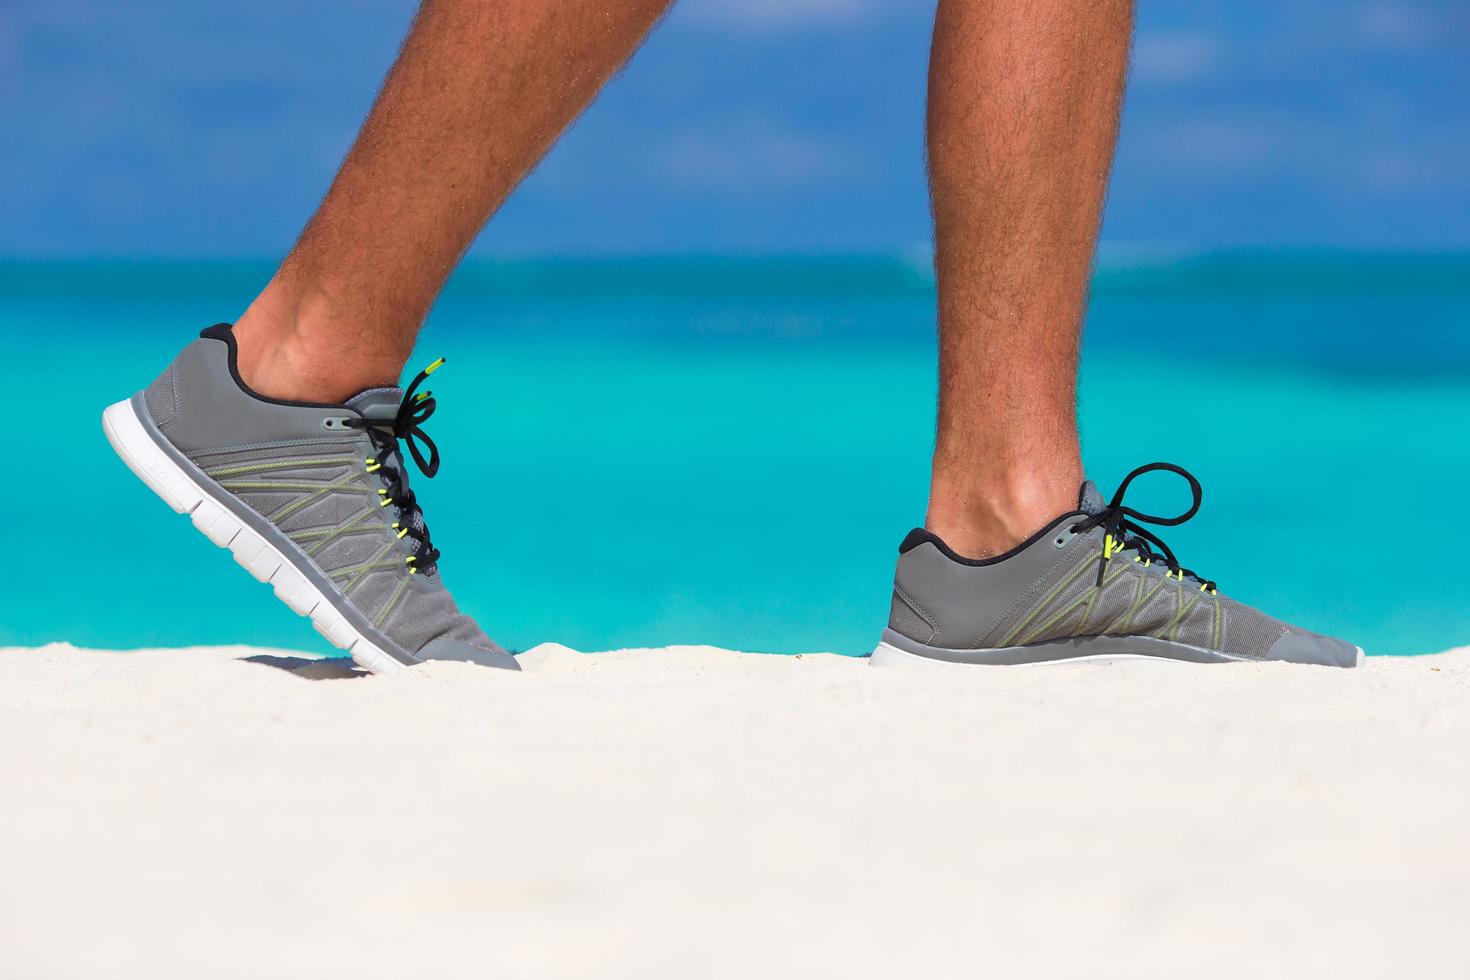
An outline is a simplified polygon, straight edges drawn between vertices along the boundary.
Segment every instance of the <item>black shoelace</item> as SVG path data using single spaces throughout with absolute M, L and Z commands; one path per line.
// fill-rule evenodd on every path
M 1177 578 L 1182 582 L 1187 576 L 1200 583 L 1200 591 L 1217 594 L 1216 583 L 1182 567 L 1168 546 L 1157 536 L 1143 527 L 1138 522 L 1167 526 L 1181 525 L 1193 517 L 1199 510 L 1202 500 L 1202 486 L 1196 478 L 1182 467 L 1169 463 L 1157 462 L 1138 467 L 1127 475 L 1117 489 L 1111 501 L 1103 510 L 1071 526 L 1073 533 L 1081 533 L 1100 526 L 1105 530 L 1103 561 L 1099 563 L 1098 584 L 1102 584 L 1108 561 L 1125 550 L 1134 549 L 1136 561 L 1147 566 L 1157 561 L 1167 566 L 1166 577 Z M 1162 517 L 1143 513 L 1123 504 L 1124 495 L 1132 481 L 1141 475 L 1160 470 L 1176 473 L 1188 480 L 1192 495 L 1192 506 L 1183 514 L 1176 517 Z
M 434 571 L 441 553 L 432 544 L 421 510 L 397 466 L 381 462 L 396 456 L 402 466 L 402 447 L 406 446 L 416 465 L 426 478 L 433 478 L 439 469 L 439 453 L 433 441 L 421 427 L 435 411 L 436 402 L 430 391 L 417 393 L 418 387 L 445 362 L 442 357 L 419 373 L 405 391 L 396 414 L 392 419 L 349 418 L 343 421 L 350 428 L 365 429 L 379 456 L 365 461 L 369 472 L 380 472 L 386 487 L 378 491 L 382 506 L 396 506 L 400 520 L 392 525 L 400 538 L 408 537 L 414 541 L 413 554 L 406 559 L 410 573 Z M 420 447 L 420 441 L 429 450 L 427 461 Z

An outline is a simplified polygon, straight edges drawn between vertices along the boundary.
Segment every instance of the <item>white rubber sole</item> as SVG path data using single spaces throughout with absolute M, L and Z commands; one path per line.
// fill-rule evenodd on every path
M 869 661 L 871 666 L 929 666 L 941 668 L 970 668 L 978 665 L 941 660 L 908 652 L 885 642 L 880 642 L 870 656 Z M 1015 665 L 1023 667 L 1060 665 L 1088 662 L 1102 664 L 1135 660 L 1144 660 L 1193 666 L 1200 666 L 1191 662 L 1141 654 L 1104 654 L 1033 662 Z M 1355 667 L 1362 667 L 1366 655 L 1361 647 L 1357 647 Z
M 932 666 L 940 668 L 973 668 L 980 665 L 955 662 L 923 656 L 906 651 L 885 642 L 880 642 L 870 656 L 870 666 Z M 1031 667 L 1083 663 L 1102 664 L 1137 660 L 1194 665 L 1187 662 L 1143 654 L 1103 654 L 1097 655 L 1063 658 L 1009 665 L 1019 667 Z
M 166 455 L 147 433 L 129 400 L 110 405 L 102 415 L 103 430 L 115 451 L 132 472 L 177 513 L 189 515 L 196 529 L 220 548 L 228 549 L 238 563 L 260 582 L 270 584 L 276 596 L 294 612 L 310 619 L 314 628 L 335 647 L 348 651 L 354 662 L 372 673 L 391 673 L 408 668 L 365 638 L 275 546 L 211 498 L 192 476 Z

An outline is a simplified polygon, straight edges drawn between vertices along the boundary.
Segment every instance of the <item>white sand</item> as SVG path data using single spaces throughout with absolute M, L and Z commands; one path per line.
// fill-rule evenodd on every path
M 1032 669 L 879 669 L 839 656 L 758 657 L 699 647 L 586 655 L 547 645 L 526 654 L 522 675 L 445 664 L 394 677 L 351 677 L 340 660 L 288 669 L 240 658 L 273 654 L 236 647 L 110 653 L 59 646 L 0 653 L 0 977 L 474 977 L 585 978 L 1060 976 L 1467 976 L 1470 968 L 1470 649 L 1422 659 L 1371 659 L 1362 671 L 1258 665 L 1207 667 L 1147 663 Z

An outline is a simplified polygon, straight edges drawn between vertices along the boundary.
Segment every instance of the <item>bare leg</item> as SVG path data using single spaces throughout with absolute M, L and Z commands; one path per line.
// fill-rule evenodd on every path
M 1132 0 L 940 0 L 935 25 L 929 84 L 928 143 L 935 229 L 940 339 L 940 403 L 927 526 L 958 550 L 975 558 L 1002 553 L 1075 504 L 1082 473 L 1076 423 L 1075 384 L 1082 314 L 1118 124 L 1131 32 Z
M 278 398 L 335 402 L 373 385 L 396 382 L 423 319 L 447 277 L 483 224 L 641 41 L 671 0 L 527 0 L 489 4 L 480 0 L 425 0 L 370 114 L 318 211 L 277 274 L 236 324 L 242 376 L 257 391 Z

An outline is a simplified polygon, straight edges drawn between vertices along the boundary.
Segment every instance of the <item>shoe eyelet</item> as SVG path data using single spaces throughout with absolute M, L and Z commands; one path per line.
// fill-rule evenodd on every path
M 1070 528 L 1057 536 L 1054 540 L 1054 546 L 1059 549 L 1065 547 L 1075 534 Z
M 346 425 L 346 418 L 328 417 L 322 420 L 322 427 L 329 431 L 347 431 L 350 427 Z

